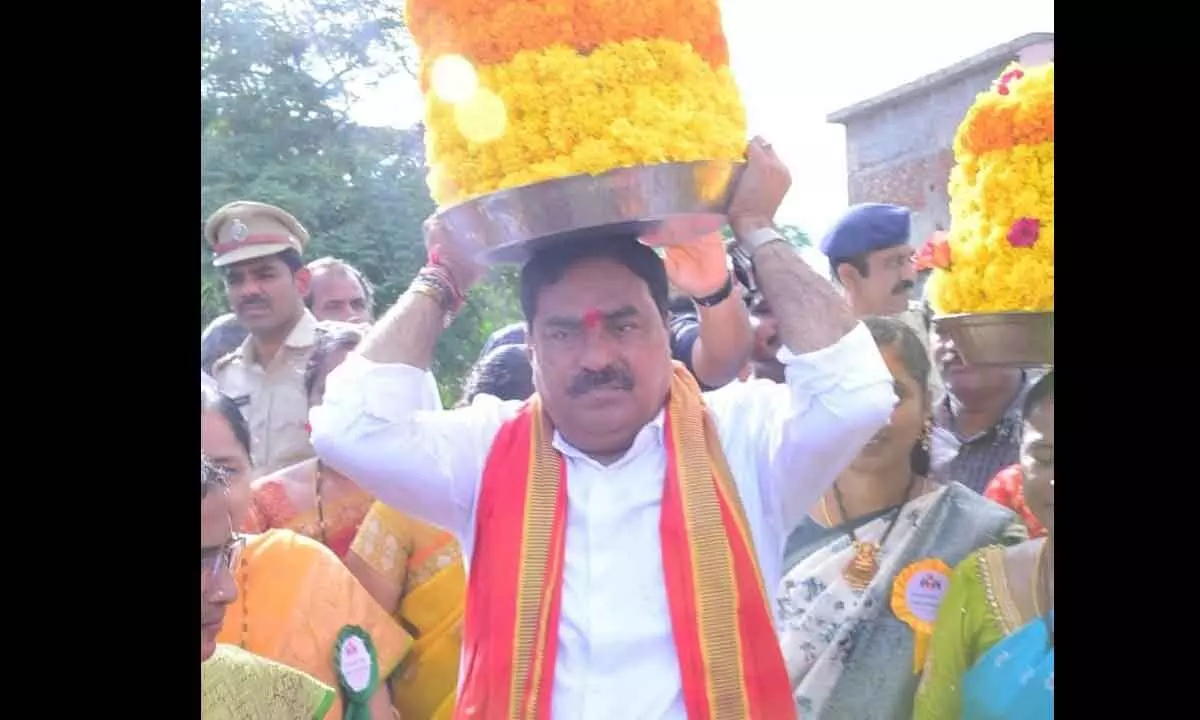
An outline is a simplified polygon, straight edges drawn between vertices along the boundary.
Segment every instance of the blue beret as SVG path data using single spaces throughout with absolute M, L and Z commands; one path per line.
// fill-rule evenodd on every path
M 833 226 L 820 242 L 820 251 L 831 260 L 844 260 L 870 252 L 908 243 L 910 231 L 910 212 L 908 208 L 889 204 L 865 203 L 852 206 Z

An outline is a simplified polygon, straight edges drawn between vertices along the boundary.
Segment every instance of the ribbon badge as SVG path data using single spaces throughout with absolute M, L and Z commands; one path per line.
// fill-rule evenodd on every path
M 378 687 L 379 664 L 373 644 L 368 633 L 357 625 L 347 625 L 340 630 L 334 647 L 334 663 L 338 680 L 346 702 L 344 720 L 368 720 L 370 715 L 367 704 Z
M 910 627 L 914 634 L 913 673 L 918 674 L 923 667 L 926 653 L 941 602 L 949 588 L 951 569 L 945 562 L 937 558 L 926 558 L 910 564 L 895 577 L 891 597 L 891 607 L 896 617 Z

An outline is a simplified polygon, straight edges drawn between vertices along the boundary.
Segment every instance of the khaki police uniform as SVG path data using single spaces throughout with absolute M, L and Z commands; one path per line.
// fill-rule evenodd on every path
M 307 431 L 308 398 L 304 385 L 305 370 L 316 344 L 319 323 L 306 308 L 273 359 L 265 366 L 258 360 L 253 336 L 249 336 L 239 347 L 214 363 L 212 374 L 220 390 L 238 405 L 247 421 L 251 435 L 251 454 L 257 473 L 269 473 L 315 456 Z M 213 265 L 219 267 L 268 256 L 291 248 L 301 253 L 310 236 L 293 216 L 274 206 L 250 202 L 234 202 L 220 209 L 205 224 L 205 238 L 215 254 Z

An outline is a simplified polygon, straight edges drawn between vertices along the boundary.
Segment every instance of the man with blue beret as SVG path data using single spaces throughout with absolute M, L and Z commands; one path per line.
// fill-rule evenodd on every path
M 829 260 L 831 278 L 844 288 L 846 297 L 855 314 L 860 318 L 871 315 L 896 317 L 910 326 L 929 349 L 929 323 L 921 303 L 909 298 L 918 280 L 913 261 L 914 249 L 911 243 L 911 212 L 907 207 L 878 203 L 862 203 L 850 207 L 823 237 L 819 247 Z M 935 398 L 940 398 L 943 392 L 941 377 L 934 375 L 931 379 L 931 389 Z
M 916 273 L 912 261 L 914 251 L 910 243 L 911 214 L 908 208 L 889 204 L 865 203 L 852 206 L 831 228 L 820 243 L 820 250 L 829 258 L 831 278 L 845 288 L 848 301 L 858 316 L 874 315 L 887 316 L 895 315 L 909 310 L 909 293 L 915 285 Z

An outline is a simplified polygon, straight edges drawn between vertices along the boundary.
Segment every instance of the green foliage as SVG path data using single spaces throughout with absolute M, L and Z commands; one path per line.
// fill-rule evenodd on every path
M 201 225 L 215 209 L 240 198 L 274 204 L 291 211 L 313 236 L 305 257 L 338 256 L 362 270 L 376 286 L 376 311 L 381 314 L 407 286 L 426 257 L 420 224 L 435 209 L 424 182 L 422 129 L 365 128 L 348 121 L 344 109 L 355 100 L 348 88 L 370 85 L 379 78 L 404 69 L 408 41 L 402 29 L 403 8 L 401 0 L 321 0 L 268 4 L 251 0 L 203 0 L 202 5 L 202 160 Z M 494 273 L 492 280 L 477 287 L 464 310 L 440 342 L 434 368 L 446 398 L 453 398 L 488 334 L 496 327 L 519 318 L 512 273 Z M 201 239 L 201 327 L 226 309 L 225 293 Z

